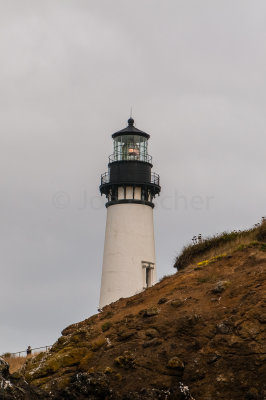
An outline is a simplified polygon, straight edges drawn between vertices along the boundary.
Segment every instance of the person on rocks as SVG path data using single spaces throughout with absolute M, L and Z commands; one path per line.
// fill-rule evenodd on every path
M 32 351 L 31 346 L 28 346 L 27 351 L 26 349 L 27 357 L 29 357 L 32 353 Z

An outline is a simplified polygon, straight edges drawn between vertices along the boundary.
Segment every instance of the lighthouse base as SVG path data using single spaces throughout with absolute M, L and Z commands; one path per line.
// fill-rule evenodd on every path
M 117 300 L 122 297 L 129 297 L 156 283 L 155 249 L 154 238 L 153 213 L 152 207 L 143 204 L 125 203 L 123 204 L 113 204 L 107 208 L 107 216 L 104 251 L 101 286 L 100 299 L 99 307 L 101 308 L 108 304 Z

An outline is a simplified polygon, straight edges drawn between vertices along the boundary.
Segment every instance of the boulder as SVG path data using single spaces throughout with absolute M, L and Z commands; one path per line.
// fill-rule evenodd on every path
M 141 311 L 142 316 L 145 317 L 151 317 L 159 314 L 159 309 L 156 307 L 151 307 L 153 308 L 146 309 Z
M 0 377 L 5 378 L 7 378 L 9 374 L 9 365 L 4 359 L 0 357 Z
M 175 299 L 171 301 L 171 306 L 174 306 L 172 307 L 177 308 L 183 305 L 183 300 L 179 299 Z
M 217 294 L 219 294 L 223 292 L 230 284 L 230 282 L 228 281 L 221 281 L 217 282 L 212 290 L 212 293 Z
M 173 369 L 184 370 L 184 364 L 180 358 L 178 357 L 173 357 L 170 359 L 169 360 L 167 364 L 167 368 Z

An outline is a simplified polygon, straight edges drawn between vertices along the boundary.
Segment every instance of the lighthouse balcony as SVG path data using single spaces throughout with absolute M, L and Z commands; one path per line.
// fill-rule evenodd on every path
M 136 185 L 134 186 L 143 185 L 154 185 L 160 187 L 160 177 L 157 173 L 151 172 L 150 177 L 151 178 L 144 181 L 143 181 L 139 179 L 136 180 L 128 178 L 123 180 L 119 180 L 119 185 L 123 186 L 124 185 Z M 112 180 L 109 172 L 108 172 L 101 174 L 101 186 L 106 185 L 118 184 L 118 182 L 113 182 Z
M 134 179 L 134 175 L 130 177 L 125 175 L 125 179 L 120 179 L 119 182 L 117 180 L 113 180 L 109 172 L 107 172 L 101 175 L 101 179 L 100 192 L 106 196 L 108 200 L 106 206 L 119 203 L 131 202 L 136 203 L 146 204 L 154 208 L 152 201 L 154 197 L 160 193 L 160 178 L 158 174 L 152 172 L 147 179 L 140 179 Z

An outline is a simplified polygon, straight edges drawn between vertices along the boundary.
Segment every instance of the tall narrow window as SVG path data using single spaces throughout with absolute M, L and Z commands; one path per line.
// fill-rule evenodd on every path
M 117 188 L 113 188 L 111 191 L 111 201 L 116 201 L 118 198 L 118 190 Z
M 150 268 L 146 268 L 146 286 L 147 288 L 151 286 L 151 270 Z

